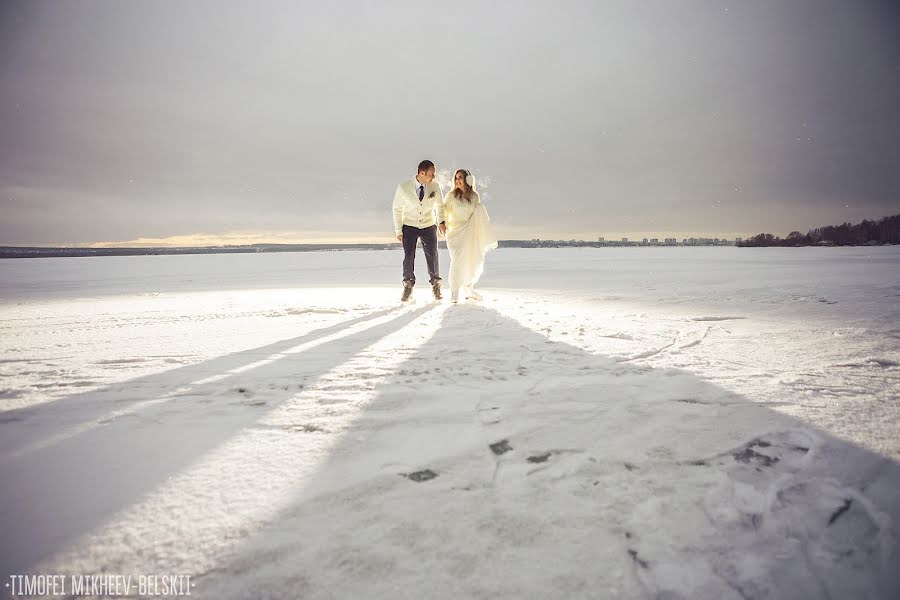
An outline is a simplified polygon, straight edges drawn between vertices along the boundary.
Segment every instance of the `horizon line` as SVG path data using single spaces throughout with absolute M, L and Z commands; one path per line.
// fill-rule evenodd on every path
M 68 245 L 46 244 L 0 244 L 0 248 L 33 249 L 84 250 L 175 249 L 191 248 L 198 249 L 233 248 L 244 248 L 270 246 L 327 246 L 331 247 L 350 246 L 384 246 L 397 245 L 401 243 L 395 239 L 384 241 L 325 241 L 279 242 L 230 243 L 210 244 L 138 244 L 130 245 L 126 242 L 109 244 L 78 244 Z M 617 238 L 606 238 L 601 242 L 598 236 L 592 239 L 574 238 L 544 238 L 528 237 L 499 239 L 498 242 L 529 242 L 538 241 L 543 242 L 586 243 L 622 243 L 622 238 L 627 238 L 629 243 L 640 243 L 643 239 L 654 240 L 676 239 L 679 243 L 685 240 L 700 239 L 727 241 L 734 241 L 738 238 L 747 239 L 740 236 L 730 237 L 702 235 L 694 235 L 686 237 L 646 237 L 636 238 L 625 236 Z
M 354 232 L 357 236 L 337 237 L 322 236 L 320 232 L 271 231 L 232 231 L 221 234 L 196 233 L 154 238 L 142 237 L 125 241 L 75 242 L 9 244 L 0 242 L 1 248 L 87 249 L 208 248 L 235 247 L 247 247 L 263 245 L 328 245 L 333 246 L 376 245 L 387 245 L 400 243 L 392 236 L 371 236 Z M 620 242 L 624 238 L 630 242 L 644 239 L 670 239 L 683 240 L 695 239 L 728 240 L 747 239 L 762 234 L 771 234 L 782 238 L 787 237 L 788 233 L 775 233 L 766 231 L 754 233 L 742 232 L 721 233 L 673 231 L 587 232 L 553 232 L 542 238 L 531 232 L 505 237 L 499 241 L 526 241 L 599 242 L 601 237 L 606 242 Z M 864 219 L 857 223 L 846 222 L 836 225 L 824 225 L 813 227 L 809 231 L 826 227 L 839 227 L 845 224 L 856 225 L 866 221 L 876 222 L 900 215 L 888 215 L 874 219 Z

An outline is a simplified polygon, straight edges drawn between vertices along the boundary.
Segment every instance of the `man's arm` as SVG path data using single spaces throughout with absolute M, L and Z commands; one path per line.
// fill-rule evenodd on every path
M 393 212 L 393 218 L 395 233 L 398 240 L 402 241 L 403 204 L 404 206 L 402 190 L 402 184 L 398 186 L 396 190 L 392 208 Z
M 438 190 L 438 199 L 435 203 L 436 205 L 437 221 L 439 224 L 439 230 L 442 235 L 446 230 L 445 219 L 446 221 L 446 212 L 443 193 L 439 183 L 437 184 Z

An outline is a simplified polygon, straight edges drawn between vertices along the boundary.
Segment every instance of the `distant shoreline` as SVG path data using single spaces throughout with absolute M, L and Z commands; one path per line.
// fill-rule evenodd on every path
M 258 244 L 245 246 L 176 247 L 124 248 L 22 247 L 0 246 L 0 258 L 38 258 L 71 257 L 130 256 L 212 254 L 238 254 L 288 252 L 305 252 L 347 250 L 355 251 L 372 250 L 384 250 L 399 247 L 398 244 Z
M 241 254 L 287 252 L 360 251 L 385 250 L 400 250 L 400 243 L 388 244 L 260 244 L 243 246 L 186 247 L 130 248 L 73 248 L 0 246 L 0 259 L 23 258 L 87 257 L 118 256 L 181 255 L 212 254 Z M 734 243 L 704 244 L 646 244 L 638 242 L 630 242 L 626 244 L 618 242 L 564 241 L 501 240 L 497 248 L 555 248 L 578 247 L 605 248 L 638 247 L 658 248 L 671 247 L 736 247 Z M 872 244 L 855 244 L 852 246 L 872 246 Z M 441 241 L 440 248 L 446 248 L 445 242 Z

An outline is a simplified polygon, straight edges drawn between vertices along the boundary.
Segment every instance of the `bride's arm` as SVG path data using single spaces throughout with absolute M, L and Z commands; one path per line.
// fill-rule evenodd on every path
M 452 189 L 444 196 L 443 201 L 444 209 L 446 218 L 449 218 L 449 214 L 452 209 Z

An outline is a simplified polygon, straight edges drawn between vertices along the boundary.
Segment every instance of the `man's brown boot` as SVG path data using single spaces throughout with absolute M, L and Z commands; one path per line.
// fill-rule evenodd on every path
M 403 293 L 401 298 L 401 302 L 407 302 L 411 297 L 413 289 L 413 285 L 409 282 L 404 282 L 404 288 Z
M 432 288 L 435 301 L 436 300 L 442 300 L 442 296 L 440 286 L 440 281 L 437 281 L 432 284 Z

